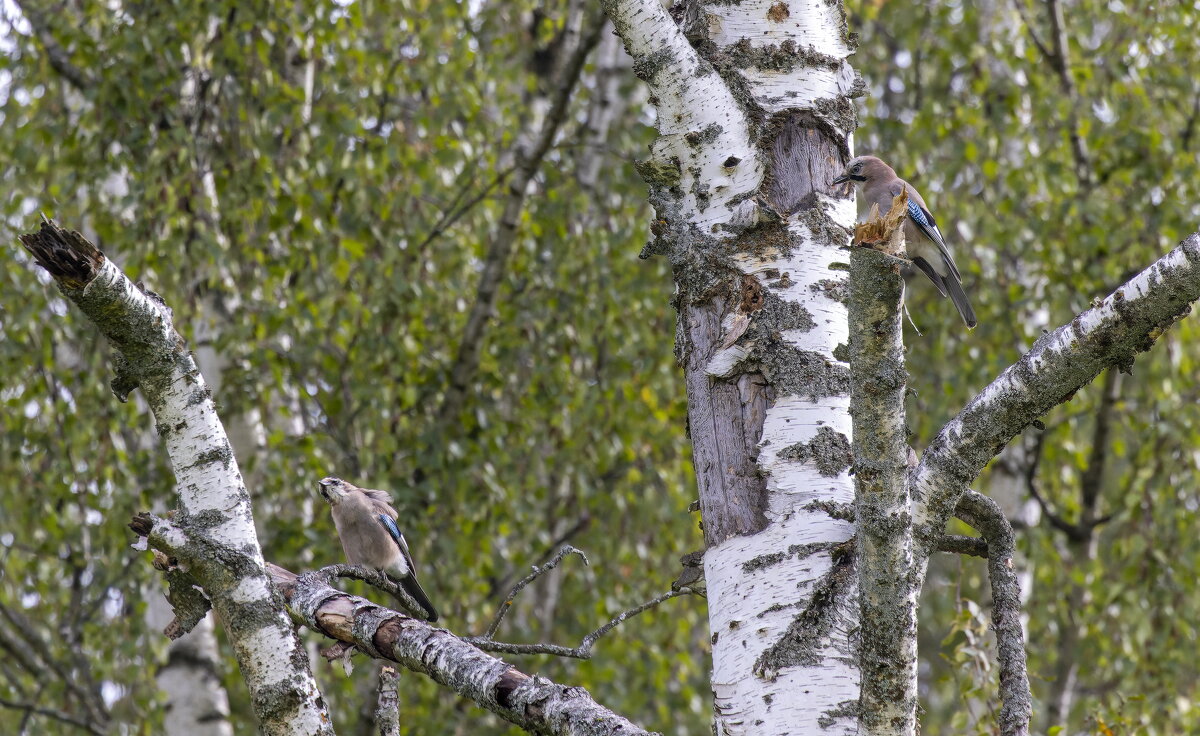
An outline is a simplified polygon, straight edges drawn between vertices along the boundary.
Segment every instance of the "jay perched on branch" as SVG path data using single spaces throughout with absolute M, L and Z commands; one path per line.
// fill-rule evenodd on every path
M 402 588 L 425 610 L 429 621 L 437 621 L 438 615 L 416 578 L 415 567 L 406 542 L 396 523 L 398 514 L 390 504 L 391 498 L 386 491 L 359 488 L 336 477 L 327 477 L 319 482 L 320 492 L 331 507 L 333 519 L 347 559 L 351 564 L 362 565 L 377 569 Z
M 847 164 L 842 175 L 833 180 L 832 185 L 852 181 L 860 186 L 868 211 L 872 204 L 877 204 L 879 212 L 884 213 L 890 209 L 894 197 L 906 190 L 908 195 L 908 215 L 904 224 L 905 247 L 909 258 L 935 285 L 943 297 L 949 296 L 968 328 L 976 327 L 977 319 L 961 283 L 960 273 L 933 217 L 919 192 L 904 180 L 900 179 L 889 165 L 875 156 L 861 156 L 853 159 Z

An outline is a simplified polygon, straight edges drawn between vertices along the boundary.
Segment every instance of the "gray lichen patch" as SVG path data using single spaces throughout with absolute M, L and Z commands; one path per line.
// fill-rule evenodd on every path
M 773 217 L 744 230 L 737 238 L 729 242 L 728 249 L 752 254 L 761 258 L 773 257 L 777 254 L 787 257 L 792 255 L 797 244 L 797 235 L 789 231 L 784 221 Z
M 844 279 L 822 279 L 809 285 L 809 289 L 815 293 L 821 294 L 832 300 L 842 304 L 848 303 L 849 297 L 849 285 Z
M 845 435 L 828 427 L 820 427 L 811 442 L 801 442 L 788 446 L 779 452 L 778 457 L 789 460 L 795 460 L 803 462 L 812 461 L 823 477 L 835 477 L 850 467 L 853 461 L 853 455 L 850 442 Z
M 653 156 L 646 159 L 642 159 L 635 162 L 635 169 L 651 188 L 670 189 L 678 187 L 682 179 L 682 166 L 679 158 L 673 157 L 665 161 L 658 157 Z
M 817 205 L 798 210 L 792 217 L 812 234 L 816 242 L 831 244 L 843 243 L 849 246 L 851 231 L 834 220 L 826 211 L 823 204 L 815 204 Z
M 684 138 L 686 143 L 693 148 L 696 148 L 714 142 L 724 130 L 722 126 L 715 122 L 698 131 L 692 131 L 685 134 Z
M 807 331 L 811 330 L 816 326 L 816 322 L 812 315 L 803 304 L 792 301 L 788 301 L 769 291 L 764 291 L 762 299 L 763 304 L 759 314 L 756 319 L 758 329 L 763 331 L 768 330 L 775 333 L 785 330 L 796 330 Z M 761 337 L 767 337 L 764 331 Z
M 696 200 L 696 208 L 698 212 L 703 212 L 708 209 L 710 202 L 709 185 L 700 167 L 689 167 L 689 173 L 692 177 L 692 193 Z
M 835 71 L 841 68 L 843 62 L 840 58 L 816 51 L 812 46 L 801 47 L 793 40 L 789 39 L 777 44 L 754 46 L 747 38 L 743 38 L 728 47 L 724 51 L 734 66 L 741 68 L 753 68 L 760 71 L 769 71 L 785 73 L 790 72 L 800 66 L 822 68 Z
M 632 66 L 635 76 L 647 83 L 652 83 L 658 73 L 664 69 L 677 65 L 677 60 L 672 50 L 668 47 L 664 47 L 647 55 L 635 59 Z
M 724 241 L 703 233 L 689 223 L 680 228 L 665 220 L 660 220 L 663 226 L 660 230 L 654 230 L 659 245 L 670 260 L 677 289 L 674 306 L 681 310 L 685 305 L 699 303 L 721 295 L 732 296 L 740 283 L 739 278 L 741 273 L 728 252 Z
M 838 607 L 846 603 L 847 594 L 853 589 L 853 544 L 844 543 L 833 550 L 834 566 L 816 585 L 808 604 L 792 622 L 779 640 L 760 655 L 753 668 L 756 676 L 768 679 L 787 667 L 800 666 L 817 666 L 821 660 L 820 650 L 827 644 L 834 622 L 840 618 Z
M 822 714 L 818 719 L 818 725 L 823 728 L 829 728 L 835 725 L 839 720 L 853 719 L 857 720 L 859 718 L 861 711 L 860 705 L 858 700 L 846 700 Z
M 221 462 L 224 468 L 228 468 L 233 459 L 233 453 L 228 443 L 222 443 L 221 446 L 212 448 L 197 455 L 195 460 L 190 467 L 195 467 L 217 462 Z
M 826 397 L 846 395 L 849 391 L 850 379 L 848 367 L 831 363 L 823 356 L 818 353 L 800 350 L 786 343 L 764 347 L 759 360 L 759 368 L 775 388 L 780 396 L 796 395 L 815 401 Z
M 816 543 L 794 544 L 789 546 L 787 550 L 758 556 L 741 564 L 742 570 L 747 573 L 752 572 L 770 567 L 788 559 L 795 558 L 802 559 L 820 551 L 825 551 L 837 546 L 837 543 L 820 542 Z

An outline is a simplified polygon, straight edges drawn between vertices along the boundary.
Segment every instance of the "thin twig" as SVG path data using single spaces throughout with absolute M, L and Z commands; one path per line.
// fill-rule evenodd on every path
M 483 640 L 490 640 L 497 632 L 505 616 L 519 592 L 541 575 L 555 568 L 567 556 L 571 554 L 577 554 L 583 561 L 585 565 L 589 564 L 586 555 L 581 551 L 568 544 L 563 546 L 554 557 L 542 566 L 533 565 L 532 572 L 514 586 L 499 607 L 491 623 L 482 637 L 477 637 Z
M 603 626 L 584 637 L 579 646 L 574 648 L 550 644 L 519 644 L 495 641 L 484 637 L 469 637 L 464 640 L 485 651 L 501 652 L 512 654 L 547 654 L 566 658 L 589 659 L 595 642 L 624 621 L 669 599 L 690 594 L 697 594 L 692 588 L 686 587 L 678 590 L 673 590 L 660 595 L 640 605 L 619 614 Z
M 560 546 L 566 544 L 571 539 L 588 527 L 591 521 L 591 516 L 585 512 L 575 523 L 547 546 L 542 554 L 537 557 L 538 561 L 535 565 L 542 564 L 550 559 L 555 553 L 556 548 L 561 555 Z M 515 572 L 509 572 L 500 580 L 492 583 L 488 594 L 489 597 L 499 590 L 508 587 Z
M 0 707 L 13 709 L 44 716 L 69 724 L 82 729 L 97 736 L 104 736 L 105 731 L 91 722 L 80 719 L 62 711 L 24 703 L 18 703 L 0 697 Z
M 1028 31 L 1030 38 L 1043 57 L 1048 60 L 1052 60 L 1052 54 L 1042 42 L 1035 31 L 1034 27 L 1027 16 L 1025 10 L 1022 0 L 1013 0 L 1013 4 L 1018 14 Z
M 515 166 L 509 166 L 494 175 L 493 179 L 481 190 L 464 203 L 462 201 L 470 187 L 461 188 L 454 201 L 447 207 L 439 221 L 421 242 L 414 248 L 414 253 L 421 254 L 428 245 L 439 236 L 445 232 L 486 197 L 514 171 Z
M 95 694 L 82 687 L 62 663 L 55 658 L 46 643 L 42 640 L 39 630 L 22 614 L 13 608 L 0 603 L 0 613 L 18 633 L 27 646 L 27 652 L 31 652 L 44 662 L 47 667 L 55 672 L 67 689 L 74 693 L 78 700 L 86 709 L 89 717 L 98 720 L 104 719 L 107 714 L 102 704 L 98 703 Z
M 1061 86 L 1068 99 L 1069 107 L 1068 123 L 1071 148 L 1079 179 L 1086 186 L 1092 182 L 1093 170 L 1086 143 L 1079 131 L 1079 93 L 1070 68 L 1069 49 L 1061 3 L 1057 0 L 1046 0 L 1051 23 L 1052 41 L 1055 53 L 1052 57 L 1048 57 L 1058 74 Z

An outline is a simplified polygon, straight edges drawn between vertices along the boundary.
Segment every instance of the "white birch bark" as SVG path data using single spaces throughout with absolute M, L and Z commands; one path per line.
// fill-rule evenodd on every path
M 204 553 L 180 561 L 198 581 L 224 624 L 265 734 L 327 734 L 333 731 L 304 650 L 281 600 L 273 593 L 255 531 L 249 497 L 205 381 L 171 322 L 171 311 L 160 298 L 142 290 L 81 236 L 46 222 L 39 233 L 20 237 L 39 263 L 54 276 L 64 294 L 87 315 L 115 348 L 116 373 L 112 389 L 121 401 L 139 387 L 153 412 L 158 433 L 166 447 L 175 473 L 179 507 L 176 522 L 205 544 Z
M 857 623 L 855 584 L 844 545 L 853 527 L 828 512 L 853 501 L 849 456 L 846 287 L 844 246 L 855 215 L 853 201 L 832 196 L 827 187 L 849 152 L 846 135 L 854 122 L 849 96 L 856 89 L 839 3 L 811 1 L 676 5 L 670 17 L 656 0 L 606 0 L 605 7 L 634 62 L 635 73 L 652 88 L 659 136 L 639 169 L 648 182 L 656 216 L 646 254 L 666 254 L 674 267 L 679 315 L 677 350 L 688 387 L 689 420 L 706 540 L 705 567 L 713 647 L 714 728 L 717 734 L 854 733 L 859 676 L 850 640 Z
M 166 660 L 155 671 L 155 679 L 161 691 L 165 694 L 167 707 L 163 716 L 163 732 L 169 736 L 233 736 L 233 730 L 229 720 L 230 712 L 227 693 L 221 685 L 217 670 L 220 659 L 212 616 L 206 616 L 190 632 L 169 644 Z M 159 590 L 149 590 L 145 620 L 150 628 L 161 631 L 169 624 L 173 617 L 172 608 Z

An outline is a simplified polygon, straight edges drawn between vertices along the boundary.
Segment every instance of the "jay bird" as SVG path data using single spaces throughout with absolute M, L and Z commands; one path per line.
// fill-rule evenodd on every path
M 849 161 L 842 174 L 832 181 L 835 185 L 850 181 L 862 187 L 862 192 L 868 212 L 871 204 L 878 204 L 880 214 L 887 212 L 892 205 L 892 199 L 906 189 L 908 196 L 908 216 L 903 224 L 907 256 L 934 284 L 943 297 L 949 296 L 968 328 L 974 328 L 978 321 L 962 286 L 960 273 L 933 217 L 919 192 L 904 180 L 900 179 L 888 164 L 875 156 L 859 156 Z
M 367 566 L 379 570 L 409 594 L 426 613 L 429 621 L 437 621 L 438 615 L 416 578 L 415 567 L 406 542 L 396 523 L 398 514 L 390 504 L 391 496 L 385 491 L 359 488 L 336 477 L 326 477 L 318 483 L 321 494 L 330 505 L 333 518 L 346 557 L 351 564 Z

